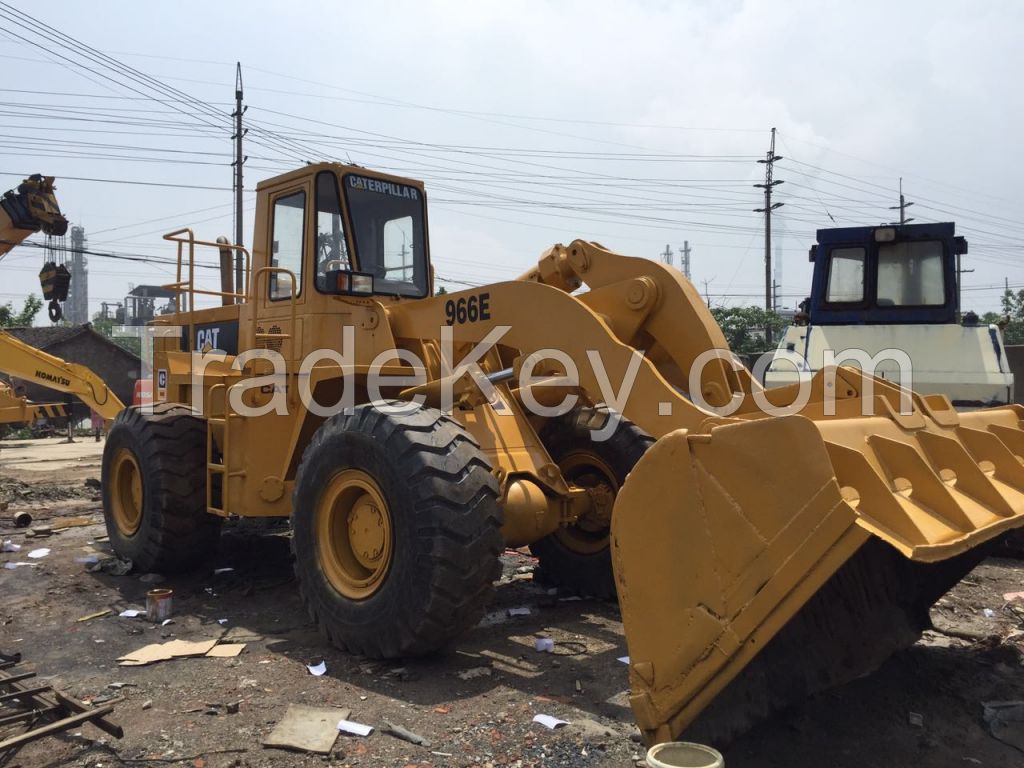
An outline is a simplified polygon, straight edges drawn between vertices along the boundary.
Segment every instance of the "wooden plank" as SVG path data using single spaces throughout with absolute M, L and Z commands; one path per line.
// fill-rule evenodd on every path
M 89 711 L 78 713 L 42 726 L 32 730 L 7 739 L 0 743 L 0 751 L 14 747 L 19 747 L 34 740 L 65 731 L 96 718 L 110 714 L 113 710 L 113 706 L 106 705 Z
M 0 726 L 5 726 L 14 723 L 32 719 L 36 717 L 57 711 L 58 707 L 45 707 L 34 709 L 5 717 L 0 717 Z
M 95 708 L 87 706 L 82 702 L 60 691 L 53 691 L 53 696 L 61 705 L 74 712 L 95 712 Z M 123 728 L 105 717 L 99 717 L 91 721 L 93 725 L 114 737 L 120 739 L 124 736 Z M 113 710 L 113 705 L 123 702 L 123 696 L 104 703 L 104 707 Z
M 9 701 L 15 699 L 30 699 L 35 696 L 50 690 L 52 686 L 46 685 L 33 688 L 20 689 L 16 687 L 13 691 L 6 693 L 0 695 L 0 702 Z
M 0 684 L 9 684 L 34 677 L 37 674 L 34 672 L 27 672 L 14 675 L 0 677 Z

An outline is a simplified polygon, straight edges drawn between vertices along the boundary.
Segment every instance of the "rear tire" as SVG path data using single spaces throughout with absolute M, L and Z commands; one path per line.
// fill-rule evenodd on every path
M 456 422 L 435 409 L 421 408 L 408 415 L 387 414 L 369 404 L 328 419 L 317 431 L 306 450 L 296 477 L 292 519 L 295 568 L 301 594 L 310 613 L 333 645 L 356 654 L 380 658 L 422 655 L 440 649 L 479 621 L 500 571 L 502 513 L 497 501 L 498 487 L 490 466 L 474 439 Z
M 602 405 L 575 409 L 564 416 L 550 421 L 541 432 L 541 440 L 569 483 L 589 487 L 601 484 L 614 494 L 621 486 L 629 472 L 654 440 L 637 426 Z M 609 532 L 611 519 L 604 520 L 589 521 L 584 518 L 530 545 L 531 553 L 538 558 L 540 567 L 536 577 L 539 582 L 555 586 L 566 593 L 614 600 L 616 592 L 610 554 Z M 609 418 L 617 419 L 618 423 L 611 437 L 603 441 L 594 441 L 591 433 L 604 427 Z
M 135 408 L 127 408 L 117 416 L 107 436 L 102 463 L 102 493 L 105 522 L 111 544 L 118 557 L 132 560 L 139 571 L 169 573 L 187 570 L 208 559 L 216 547 L 222 519 L 206 512 L 206 424 L 183 406 L 156 406 L 152 415 Z

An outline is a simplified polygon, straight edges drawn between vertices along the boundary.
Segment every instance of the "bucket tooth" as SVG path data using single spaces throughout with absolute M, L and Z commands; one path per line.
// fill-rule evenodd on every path
M 952 437 L 926 431 L 922 431 L 916 437 L 941 477 L 944 472 L 952 472 L 952 487 L 983 505 L 994 514 L 1003 517 L 1013 516 L 1013 508 L 1010 503 L 967 451 L 962 444 Z
M 942 480 L 931 468 L 917 450 L 909 444 L 879 435 L 873 435 L 868 438 L 868 444 L 880 461 L 897 493 L 913 501 L 925 512 L 938 518 L 949 528 L 958 533 L 966 533 L 975 527 Z
M 998 424 L 990 424 L 989 430 L 1000 439 L 1019 461 L 1024 461 L 1024 432 L 1020 428 L 1010 427 Z
M 828 442 L 825 444 L 844 497 L 857 512 L 859 524 L 878 535 L 882 535 L 909 556 L 914 547 L 926 544 L 933 537 L 949 537 L 957 533 L 943 521 L 928 515 L 924 517 L 908 513 L 907 507 L 912 505 L 901 496 L 897 495 L 862 453 L 846 446 Z
M 961 426 L 956 431 L 957 437 L 986 474 L 990 473 L 998 481 L 1024 494 L 1024 466 L 1019 459 L 996 434 L 990 431 Z

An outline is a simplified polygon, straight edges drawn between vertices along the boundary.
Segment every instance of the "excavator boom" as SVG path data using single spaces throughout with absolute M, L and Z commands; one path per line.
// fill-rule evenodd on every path
M 79 364 L 67 362 L 23 342 L 6 332 L 0 330 L 0 371 L 34 382 L 58 391 L 72 394 L 107 420 L 112 420 L 125 406 L 99 376 L 86 367 Z

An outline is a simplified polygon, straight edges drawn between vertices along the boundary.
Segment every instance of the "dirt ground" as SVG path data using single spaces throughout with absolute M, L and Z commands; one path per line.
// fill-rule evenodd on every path
M 123 740 L 112 739 L 92 727 L 26 746 L 7 765 L 104 767 L 177 765 L 210 768 L 273 766 L 633 766 L 644 756 L 627 702 L 626 648 L 617 609 L 612 603 L 561 599 L 532 581 L 533 560 L 520 552 L 506 552 L 504 574 L 490 613 L 455 649 L 437 658 L 390 664 L 352 657 L 325 646 L 300 604 L 292 574 L 286 529 L 237 524 L 226 528 L 218 556 L 203 571 L 182 577 L 90 572 L 88 560 L 108 558 L 97 483 L 102 445 L 88 439 L 67 446 L 53 439 L 0 443 L 0 527 L 0 540 L 22 545 L 21 552 L 0 554 L 0 563 L 35 563 L 0 571 L 0 651 L 24 654 L 19 669 L 37 672 L 40 680 L 95 704 L 117 700 L 114 717 L 126 730 Z M 983 717 L 983 701 L 1024 699 L 1024 602 L 1005 602 L 1003 593 L 1024 590 L 1024 561 L 989 559 L 932 610 L 936 631 L 871 675 L 818 696 L 760 726 L 723 750 L 728 768 L 817 768 L 825 766 L 1024 766 L 1024 752 L 993 737 Z M 351 709 L 350 719 L 378 727 L 368 738 L 340 735 L 328 757 L 261 746 L 290 703 Z M 245 650 L 236 658 L 183 658 L 137 667 L 118 667 L 117 658 L 146 644 L 176 639 L 245 642 Z M 117 616 L 124 608 L 145 608 L 145 592 L 157 585 L 174 589 L 173 623 L 165 626 Z M 29 537 L 11 521 L 20 509 L 59 531 L 46 537 Z M 413 745 L 378 730 L 386 720 L 427 738 L 429 746 Z M 531 722 L 535 714 L 551 714 L 572 724 L 552 731 Z M 534 650 L 539 636 L 554 639 L 554 654 Z M 328 672 L 313 677 L 306 666 L 324 661 Z M 28 551 L 48 547 L 45 558 L 28 559 Z M 77 619 L 109 609 L 109 614 L 82 622 Z M 509 616 L 510 608 L 529 608 L 529 614 Z

